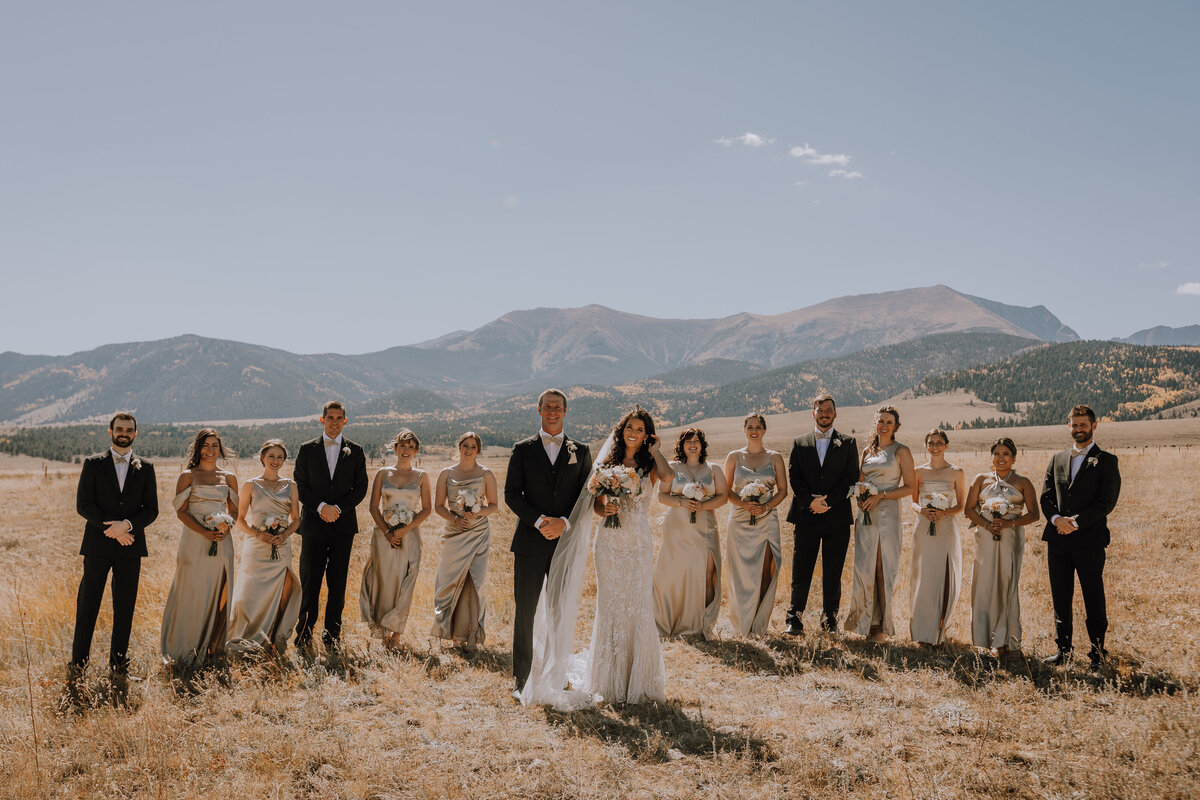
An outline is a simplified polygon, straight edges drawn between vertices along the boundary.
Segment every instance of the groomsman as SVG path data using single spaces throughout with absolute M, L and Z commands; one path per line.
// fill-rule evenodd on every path
M 132 453 L 131 446 L 137 435 L 137 422 L 132 414 L 122 412 L 113 416 L 108 429 L 112 445 L 108 451 L 88 457 L 83 463 L 77 490 L 77 511 L 86 521 L 80 553 L 83 557 L 83 574 L 79 585 L 71 662 L 72 679 L 80 677 L 89 661 L 92 638 L 108 575 L 112 573 L 113 624 L 109 660 L 110 669 L 115 676 L 124 676 L 130 667 L 127 653 L 139 583 L 141 559 L 148 555 L 144 530 L 158 515 L 157 488 L 153 464 Z
M 1072 650 L 1072 610 L 1075 579 L 1077 574 L 1083 600 L 1090 646 L 1089 658 L 1093 667 L 1099 667 L 1105 655 L 1104 640 L 1108 625 L 1103 579 L 1103 569 L 1110 537 L 1107 518 L 1117 503 L 1121 482 L 1117 457 L 1099 448 L 1092 439 L 1097 425 L 1095 414 L 1087 405 L 1077 405 L 1069 412 L 1069 431 L 1074 443 L 1073 448 L 1054 454 L 1047 471 L 1040 501 L 1047 523 L 1042 539 L 1048 543 L 1047 558 L 1051 593 L 1055 617 L 1057 653 L 1046 659 L 1046 663 L 1058 665 L 1069 660 Z
M 593 465 L 588 445 L 565 436 L 562 424 L 568 407 L 565 395 L 557 389 L 548 389 L 539 396 L 537 409 L 542 423 L 538 434 L 516 443 L 511 454 L 505 482 L 505 502 L 519 520 L 509 550 L 515 555 L 513 568 L 515 609 L 513 641 L 514 696 L 522 690 L 532 668 L 533 622 L 540 594 L 559 538 L 567 529 L 567 518 L 581 493 Z
M 309 648 L 319 611 L 319 600 L 322 577 L 328 589 L 325 613 L 325 627 L 322 638 L 328 650 L 339 647 L 346 585 L 354 534 L 358 532 L 355 508 L 366 496 L 368 485 L 365 456 L 363 448 L 343 437 L 342 430 L 348 421 L 343 403 L 331 400 L 324 405 L 320 419 L 324 429 L 323 435 L 301 445 L 296 458 L 294 473 L 302 508 L 298 532 L 302 538 L 299 569 L 301 588 L 301 604 L 295 642 L 298 648 Z
M 813 400 L 814 431 L 795 438 L 789 458 L 789 480 L 794 497 L 787 519 L 795 525 L 790 608 L 787 612 L 785 634 L 803 635 L 802 616 L 806 607 L 812 577 L 819 551 L 822 559 L 823 629 L 835 633 L 841 597 L 841 577 L 850 539 L 850 531 L 853 519 L 848 491 L 859 478 L 858 450 L 855 438 L 838 433 L 833 427 L 836 416 L 836 403 L 832 396 L 824 393 Z

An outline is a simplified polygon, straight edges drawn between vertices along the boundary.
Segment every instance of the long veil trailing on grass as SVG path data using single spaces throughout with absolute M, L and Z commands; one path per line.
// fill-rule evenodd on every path
M 586 482 L 568 518 L 568 528 L 559 539 L 535 614 L 533 634 L 533 649 L 531 673 L 521 694 L 522 704 L 549 704 L 562 711 L 594 704 L 592 696 L 584 691 L 585 677 L 579 674 L 579 659 L 573 658 L 574 636 L 590 544 L 599 519 L 592 512 L 594 497 L 589 493 Z M 614 445 L 614 436 L 610 434 L 593 461 L 593 472 L 601 468 Z

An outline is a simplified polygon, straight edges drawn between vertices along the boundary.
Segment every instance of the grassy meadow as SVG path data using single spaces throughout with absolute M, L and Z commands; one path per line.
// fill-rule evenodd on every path
M 282 661 L 230 664 L 182 685 L 158 665 L 158 632 L 180 528 L 169 507 L 179 463 L 158 463 L 161 516 L 151 528 L 133 636 L 134 680 L 125 706 L 115 702 L 104 672 L 111 618 L 101 612 L 86 689 L 93 707 L 74 713 L 61 708 L 79 575 L 82 522 L 73 511 L 77 467 L 14 459 L 0 463 L 0 506 L 7 516 L 0 538 L 6 573 L 0 586 L 0 798 L 431 798 L 792 797 L 1183 798 L 1200 795 L 1200 544 L 1196 521 L 1200 490 L 1193 471 L 1200 447 L 1118 447 L 1124 481 L 1106 572 L 1112 662 L 1099 674 L 1090 673 L 1083 658 L 1064 670 L 1045 668 L 1034 658 L 1054 652 L 1044 544 L 1030 530 L 1021 583 L 1027 661 L 1007 666 L 968 645 L 973 534 L 963 534 L 963 584 L 946 648 L 923 651 L 907 641 L 910 513 L 896 603 L 899 638 L 885 646 L 816 632 L 797 640 L 781 634 L 790 581 L 791 525 L 783 524 L 784 559 L 770 635 L 754 639 L 731 638 L 724 609 L 716 641 L 685 639 L 664 642 L 669 699 L 664 705 L 604 706 L 572 713 L 518 706 L 510 697 L 512 515 L 504 508 L 492 518 L 493 544 L 487 589 L 488 642 L 469 657 L 429 639 L 434 578 L 440 548 L 437 522 L 426 522 L 420 578 L 403 652 L 387 654 L 358 620 L 357 591 L 367 551 L 368 516 L 363 505 L 349 584 L 345 655 L 306 661 L 290 650 Z M 1061 429 L 1018 457 L 1017 469 L 1039 485 L 1052 447 L 1067 438 Z M 967 440 L 949 455 L 972 476 L 989 463 L 980 443 Z M 781 449 L 805 424 L 772 420 L 768 444 Z M 594 584 L 587 585 L 577 640 L 582 648 L 590 630 Z M 818 628 L 820 580 L 813 583 L 806 629 Z M 714 437 L 713 459 L 739 443 L 729 431 Z M 503 479 L 506 451 L 493 448 L 483 458 Z M 425 454 L 421 466 L 436 473 L 450 454 Z M 922 427 L 906 425 L 900 440 L 914 444 Z M 843 615 L 849 598 L 849 558 L 843 581 Z M 240 463 L 240 477 L 256 475 L 254 462 Z M 1076 631 L 1083 637 L 1082 601 L 1077 600 Z

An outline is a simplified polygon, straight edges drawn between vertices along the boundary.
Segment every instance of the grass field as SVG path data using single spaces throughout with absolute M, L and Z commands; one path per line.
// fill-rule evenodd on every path
M 510 699 L 511 559 L 507 549 L 514 521 L 506 509 L 494 517 L 488 596 L 489 641 L 482 651 L 467 658 L 428 639 L 439 526 L 426 523 L 422 569 L 404 652 L 390 656 L 366 636 L 355 602 L 367 546 L 360 537 L 351 569 L 345 657 L 235 665 L 205 674 L 190 687 L 173 684 L 158 663 L 158 631 L 180 527 L 168 511 L 151 527 L 133 640 L 134 682 L 126 707 L 115 707 L 103 672 L 94 666 L 86 685 L 96 706 L 76 715 L 58 711 L 73 628 L 82 522 L 74 513 L 75 467 L 12 459 L 0 465 L 0 505 L 7 517 L 0 543 L 7 574 L 0 582 L 0 797 L 401 798 L 813 797 L 1178 798 L 1200 796 L 1200 705 L 1196 698 L 1200 661 L 1200 483 L 1191 475 L 1200 447 L 1132 447 L 1126 437 L 1117 441 L 1124 481 L 1106 572 L 1112 663 L 1098 675 L 1077 664 L 1057 672 L 1031 658 L 1054 651 L 1044 545 L 1031 533 L 1021 582 L 1027 662 L 1007 669 L 967 644 L 973 536 L 963 535 L 963 589 L 950 631 L 951 645 L 936 651 L 917 650 L 904 635 L 884 646 L 816 633 L 798 641 L 780 634 L 790 580 L 791 528 L 783 525 L 784 562 L 770 636 L 754 639 L 730 638 L 724 611 L 717 641 L 667 640 L 668 703 L 639 706 L 607 706 L 571 713 L 519 706 Z M 1051 451 L 1067 438 L 1062 428 L 1028 439 L 1041 449 L 1021 453 L 1016 468 L 1039 485 Z M 982 446 L 964 434 L 949 455 L 972 475 L 986 465 Z M 772 418 L 768 444 L 781 448 L 811 420 Z M 908 516 L 897 607 L 897 629 L 907 634 Z M 179 464 L 159 464 L 160 503 L 167 510 Z M 715 460 L 737 441 L 736 429 L 714 420 Z M 588 585 L 577 637 L 582 647 L 590 630 L 594 585 Z M 93 647 L 97 665 L 105 660 L 110 619 L 104 611 Z M 816 629 L 821 594 L 815 581 L 806 628 Z M 503 477 L 504 451 L 492 449 L 483 459 Z M 900 439 L 915 444 L 923 427 L 906 420 Z M 435 472 L 447 459 L 432 453 L 422 466 Z M 1142 423 L 1145 444 L 1165 422 Z M 253 463 L 241 463 L 240 476 L 254 476 Z

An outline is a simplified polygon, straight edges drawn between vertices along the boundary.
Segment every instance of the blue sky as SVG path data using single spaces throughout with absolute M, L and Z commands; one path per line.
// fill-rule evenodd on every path
M 775 314 L 833 297 L 940 283 L 1006 303 L 1046 306 L 1086 338 L 1121 337 L 1143 327 L 1200 323 L 1200 54 L 1200 6 L 1187 3 L 492 3 L 131 3 L 7 3 L 0 13 L 0 254 L 10 302 L 0 321 L 0 350 L 56 354 L 189 332 L 307 351 L 367 352 L 478 326 L 512 309 L 592 303 L 659 317 L 720 317 L 744 311 Z

